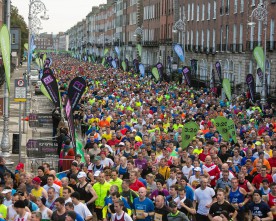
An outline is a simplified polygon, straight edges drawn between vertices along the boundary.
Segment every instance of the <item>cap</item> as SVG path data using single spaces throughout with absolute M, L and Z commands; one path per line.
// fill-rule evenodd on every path
M 102 154 L 106 156 L 106 152 L 105 151 L 101 151 L 100 154 L 101 156 Z
M 201 168 L 200 167 L 196 167 L 195 166 L 194 171 L 201 171 Z
M 6 194 L 10 192 L 12 192 L 12 190 L 10 189 L 4 189 L 2 192 L 2 194 Z
M 32 183 L 39 184 L 41 183 L 41 179 L 38 177 L 34 177 L 32 181 Z
M 76 220 L 76 212 L 74 211 L 67 211 L 66 217 L 67 216 L 69 216 L 72 220 Z
M 228 163 L 232 163 L 233 161 L 231 159 L 227 159 L 226 163 L 227 162 Z
M 73 166 L 78 167 L 78 163 L 75 161 L 74 160 L 71 164 L 71 166 Z
M 82 171 L 78 173 L 77 177 L 78 179 L 81 178 L 85 177 L 86 179 L 87 176 L 85 172 Z
M 25 202 L 23 200 L 19 200 L 15 202 L 14 205 L 15 208 L 25 208 Z
M 98 177 L 100 175 L 101 171 L 97 171 L 94 173 L 94 177 Z
M 16 170 L 24 169 L 24 164 L 20 162 L 21 163 L 18 163 L 17 167 L 16 165 Z
M 262 198 L 262 192 L 259 190 L 254 190 L 253 195 L 255 194 L 259 194 Z
M 170 209 L 171 208 L 173 208 L 177 207 L 177 203 L 175 201 L 171 201 L 169 204 Z
M 255 145 L 260 146 L 263 144 L 259 141 L 257 141 L 256 140 Z
M 101 157 L 99 156 L 95 156 L 94 160 L 96 161 L 101 160 Z
M 120 142 L 119 145 L 120 146 L 125 146 L 125 143 L 124 142 Z

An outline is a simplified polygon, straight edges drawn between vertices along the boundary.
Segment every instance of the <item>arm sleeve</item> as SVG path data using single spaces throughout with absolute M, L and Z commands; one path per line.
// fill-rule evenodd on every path
M 107 217 L 107 205 L 103 207 L 102 212 L 103 219 Z
M 190 221 L 188 217 L 183 213 L 181 213 L 181 217 L 183 221 Z

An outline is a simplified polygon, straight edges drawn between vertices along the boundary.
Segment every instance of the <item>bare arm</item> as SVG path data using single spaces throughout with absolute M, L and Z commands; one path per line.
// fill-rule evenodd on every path
M 93 196 L 87 203 L 88 204 L 92 203 L 98 198 L 97 194 L 94 189 L 89 183 L 88 185 L 88 189 Z

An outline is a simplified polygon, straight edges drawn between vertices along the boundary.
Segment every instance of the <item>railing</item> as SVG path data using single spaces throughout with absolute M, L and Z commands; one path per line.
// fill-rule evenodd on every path
M 132 46 L 133 42 L 132 41 L 128 41 L 128 45 L 131 46 Z
M 267 41 L 266 44 L 267 48 L 266 46 L 267 50 L 271 51 L 276 50 L 276 41 Z
M 247 41 L 246 44 L 246 50 L 249 51 L 253 51 L 255 47 L 261 45 L 261 42 L 259 41 Z
M 142 44 L 144 46 L 154 47 L 159 46 L 159 42 L 157 41 L 143 41 Z

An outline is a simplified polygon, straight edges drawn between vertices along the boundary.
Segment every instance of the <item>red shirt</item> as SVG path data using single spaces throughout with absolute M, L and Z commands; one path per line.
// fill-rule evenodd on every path
M 272 157 L 268 159 L 267 159 L 271 167 L 271 168 L 276 167 L 276 157 Z
M 275 221 L 276 218 L 276 209 L 275 211 L 276 207 L 275 209 L 276 205 L 276 196 L 274 197 L 270 192 L 268 195 L 268 204 L 271 209 L 272 207 L 272 210 L 271 210 Z
M 108 142 L 106 143 L 110 146 L 114 146 L 120 143 L 121 142 L 117 139 L 113 140 L 106 141 Z
M 209 154 L 204 154 L 203 152 L 199 154 L 199 159 L 200 161 L 205 162 L 205 158 L 210 154 L 208 153 Z
M 130 190 L 131 188 L 132 190 L 137 192 L 138 191 L 140 187 L 145 187 L 144 184 L 137 179 L 136 180 L 135 182 L 130 184 L 129 186 Z
M 263 179 L 267 179 L 269 183 L 269 184 L 273 182 L 271 175 L 267 174 L 266 177 L 262 177 L 261 174 L 259 174 L 255 176 L 252 182 L 252 184 L 257 188 L 255 189 L 259 189 L 260 187 L 261 182 L 262 184 Z
M 202 168 L 203 171 L 206 170 L 210 176 L 211 177 L 212 177 L 211 181 L 210 183 L 213 188 L 216 184 L 216 181 L 219 176 L 220 172 L 219 167 L 214 164 L 210 164 L 212 165 L 203 165 Z

